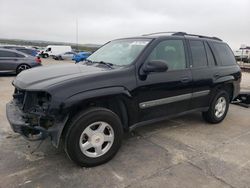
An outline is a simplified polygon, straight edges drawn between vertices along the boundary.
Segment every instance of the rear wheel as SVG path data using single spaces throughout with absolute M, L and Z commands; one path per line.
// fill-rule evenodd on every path
M 44 55 L 43 53 L 43 58 L 48 58 L 49 56 L 46 52 Z
M 212 101 L 208 111 L 202 113 L 203 119 L 210 123 L 218 123 L 222 121 L 225 117 L 228 111 L 229 105 L 229 95 L 227 91 L 221 90 L 215 95 Z
M 18 74 L 23 71 L 31 68 L 29 65 L 25 64 L 22 64 L 18 66 L 16 70 L 17 75 Z
M 67 131 L 65 138 L 65 150 L 71 160 L 77 164 L 81 166 L 89 167 L 99 165 L 104 163 L 110 160 L 117 152 L 120 147 L 122 139 L 123 131 L 121 122 L 119 118 L 116 114 L 109 110 L 104 108 L 93 108 L 77 115 L 71 122 Z

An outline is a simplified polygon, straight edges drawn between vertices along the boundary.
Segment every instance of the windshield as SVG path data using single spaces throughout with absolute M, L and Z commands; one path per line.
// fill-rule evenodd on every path
M 104 62 L 109 63 L 120 66 L 127 65 L 131 64 L 137 57 L 139 54 L 145 47 L 150 41 L 149 39 L 120 39 L 122 40 L 118 40 L 112 41 L 103 46 L 90 56 L 86 59 L 95 62 Z

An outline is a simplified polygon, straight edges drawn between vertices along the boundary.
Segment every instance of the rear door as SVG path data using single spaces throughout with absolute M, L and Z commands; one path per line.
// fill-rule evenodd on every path
M 206 41 L 192 39 L 193 40 L 188 40 L 189 42 L 189 49 L 191 57 L 191 69 L 193 80 L 193 93 L 192 97 L 191 106 L 192 109 L 199 108 L 207 107 L 209 104 L 209 95 L 211 91 L 211 89 L 213 85 L 213 77 L 218 75 L 214 74 L 214 73 L 216 69 L 216 63 L 210 47 Z

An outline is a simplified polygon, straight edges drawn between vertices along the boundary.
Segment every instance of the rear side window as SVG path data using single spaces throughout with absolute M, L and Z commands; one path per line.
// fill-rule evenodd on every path
M 32 50 L 24 49 L 19 49 L 18 51 L 25 53 L 29 55 L 32 55 L 33 53 L 33 51 Z
M 220 60 L 222 65 L 232 65 L 236 64 L 235 58 L 234 55 L 231 50 L 228 46 L 229 45 L 227 45 L 223 43 L 213 43 L 213 45 L 218 54 Z
M 0 57 L 25 57 L 22 55 L 14 52 L 4 51 L 0 51 Z
M 206 53 L 204 45 L 202 41 L 192 40 L 190 40 L 190 45 L 192 57 L 193 63 L 193 67 L 206 67 L 208 65 L 207 60 Z
M 207 43 L 205 43 L 206 53 L 207 51 L 207 57 L 209 65 L 213 66 L 217 65 L 216 64 L 213 53 L 212 53 L 211 49 Z
M 5 53 L 4 52 L 6 51 L 1 51 L 0 49 L 0 57 L 5 57 Z

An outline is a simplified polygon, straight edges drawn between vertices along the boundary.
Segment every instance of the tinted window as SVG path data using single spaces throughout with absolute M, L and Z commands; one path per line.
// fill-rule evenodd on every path
M 6 57 L 5 52 L 6 51 L 1 51 L 0 49 L 0 57 Z
M 185 53 L 183 41 L 181 40 L 165 40 L 167 41 L 160 42 L 154 49 L 149 56 L 147 61 L 156 60 L 165 60 L 169 68 L 169 70 L 172 70 L 185 69 L 186 67 Z
M 202 41 L 190 41 L 190 45 L 192 57 L 193 63 L 193 67 L 203 67 L 207 66 L 207 62 L 206 53 L 204 45 Z
M 47 52 L 51 51 L 51 48 L 47 48 L 49 49 L 46 49 L 46 53 Z
M 25 57 L 21 55 L 14 52 L 4 51 L 0 51 L 0 57 Z
M 32 50 L 24 49 L 18 49 L 18 51 L 20 51 L 29 55 L 32 55 L 33 53 L 33 51 Z
M 209 65 L 213 65 L 211 66 L 216 65 L 215 61 L 214 56 L 212 53 L 211 48 L 207 45 L 209 44 L 205 43 L 206 53 L 207 51 L 207 57 Z
M 216 50 L 221 61 L 221 64 L 224 65 L 232 65 L 236 63 L 235 58 L 231 50 L 228 46 L 228 45 L 221 43 L 213 43 L 215 50 Z

